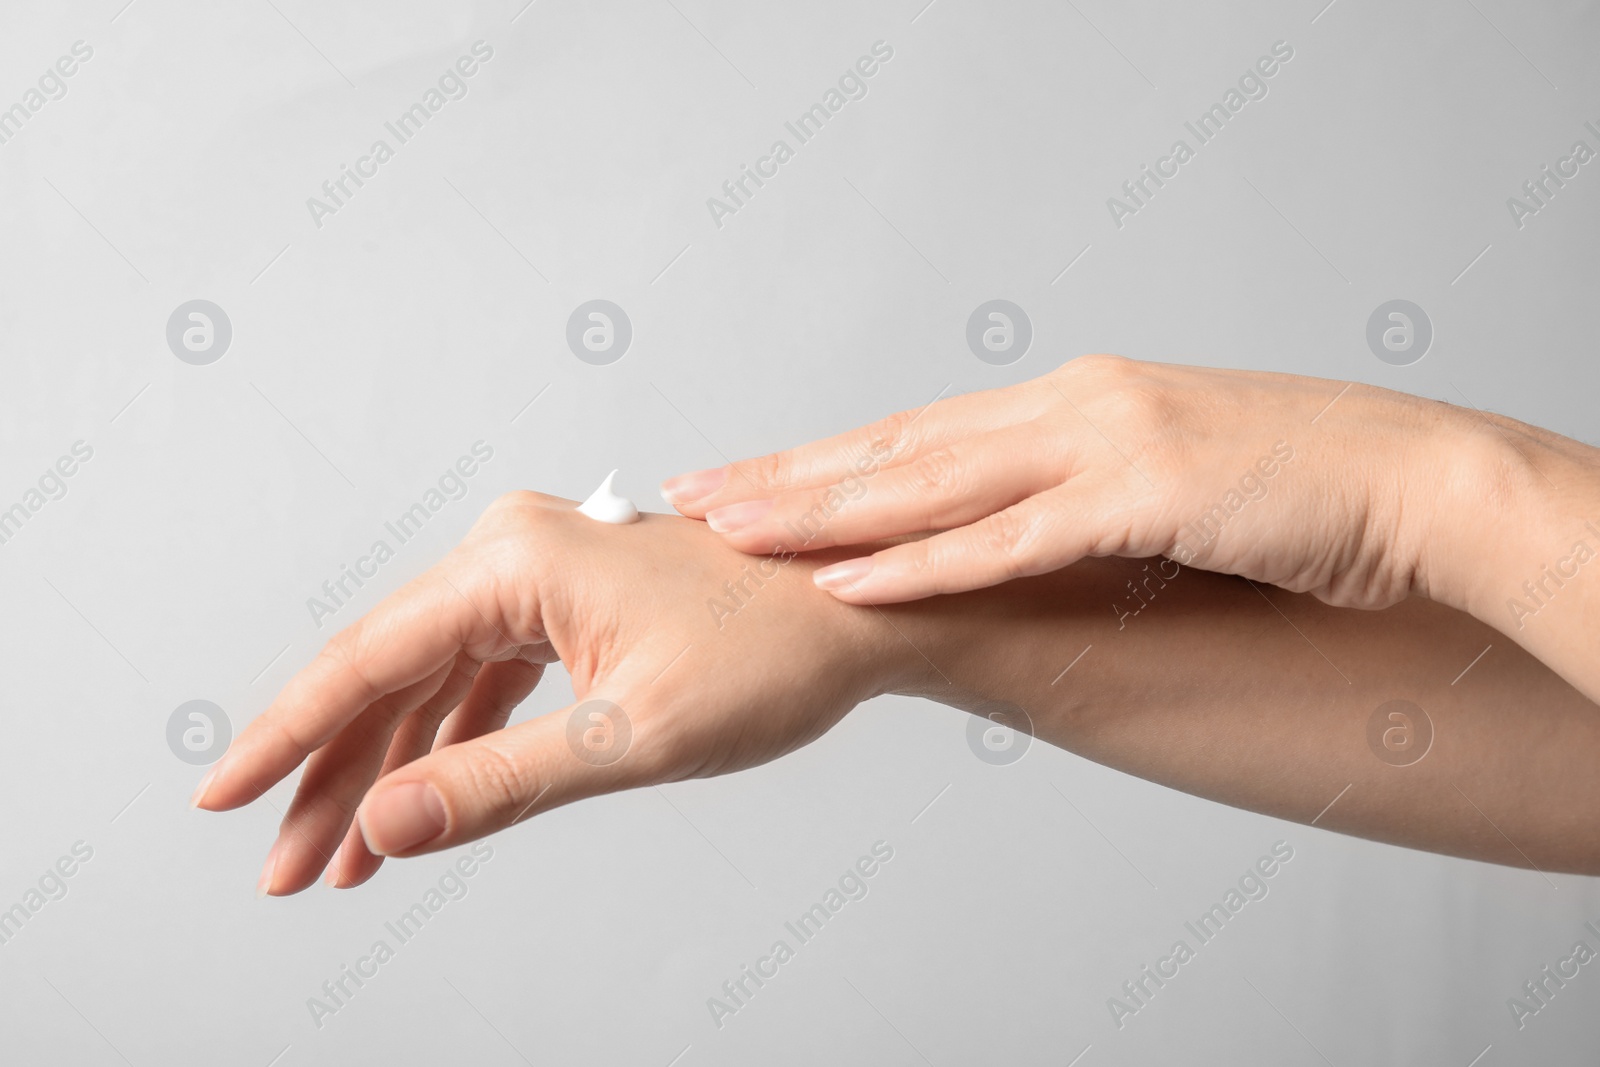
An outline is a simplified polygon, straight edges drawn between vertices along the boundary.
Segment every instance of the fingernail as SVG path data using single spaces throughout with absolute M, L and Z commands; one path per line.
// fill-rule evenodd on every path
M 766 499 L 738 503 L 711 510 L 706 513 L 706 522 L 714 532 L 729 533 L 747 527 L 772 511 L 774 504 L 774 500 Z
M 270 851 L 258 881 L 255 896 L 259 899 L 269 894 L 272 888 L 274 875 L 281 848 L 281 839 L 275 843 Z
M 189 801 L 189 809 L 193 810 L 199 807 L 203 801 L 207 792 L 217 777 L 224 761 L 220 760 L 209 768 L 196 788 Z
M 661 487 L 662 497 L 670 504 L 694 501 L 707 495 L 723 485 L 727 478 L 726 468 L 717 468 L 697 471 L 671 478 L 664 482 Z
M 324 880 L 327 885 L 334 888 L 340 888 L 341 884 L 340 879 L 342 852 L 342 845 L 334 854 L 324 874 Z
M 429 783 L 406 783 L 386 790 L 363 805 L 358 816 L 362 834 L 369 850 L 376 855 L 389 856 L 432 840 L 445 830 L 447 823 L 443 802 L 437 790 Z
M 873 560 L 869 557 L 849 560 L 820 569 L 813 574 L 813 580 L 816 586 L 824 590 L 831 591 L 854 584 L 868 574 L 873 568 Z

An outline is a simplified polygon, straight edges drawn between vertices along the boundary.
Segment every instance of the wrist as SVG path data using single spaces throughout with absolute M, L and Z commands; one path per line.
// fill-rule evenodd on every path
M 821 567 L 838 560 L 845 553 L 834 551 L 791 557 L 794 577 L 793 608 L 809 617 L 805 630 L 824 646 L 832 670 L 848 681 L 859 702 L 888 693 L 912 693 L 924 685 L 931 666 L 919 648 L 930 638 L 909 638 L 910 630 L 924 635 L 926 628 L 918 624 L 917 617 L 926 613 L 927 601 L 881 607 L 849 604 L 814 585 L 811 575 Z
M 1125 560 L 1090 559 L 1063 570 L 966 593 L 950 594 L 877 609 L 900 649 L 894 654 L 897 671 L 885 691 L 924 698 L 979 714 L 997 704 L 1020 705 L 1032 717 L 1075 719 L 1082 690 L 1075 685 L 1059 684 L 1067 668 L 1091 643 L 1113 641 L 1120 628 L 1114 609 L 1115 601 L 1128 596 L 1124 586 L 1135 565 Z
M 1455 429 L 1436 438 L 1432 499 L 1427 530 L 1423 534 L 1414 592 L 1467 612 L 1499 630 L 1514 633 L 1520 629 L 1518 599 L 1534 609 L 1551 587 L 1551 578 L 1539 585 L 1543 572 L 1573 555 L 1600 554 L 1600 486 L 1594 449 L 1501 416 L 1456 409 Z M 1574 552 L 1578 541 L 1585 541 L 1588 548 Z M 1533 581 L 1533 593 L 1523 587 Z

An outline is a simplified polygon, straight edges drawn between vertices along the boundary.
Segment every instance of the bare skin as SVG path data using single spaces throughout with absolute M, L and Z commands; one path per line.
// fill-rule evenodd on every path
M 900 624 L 954 684 L 935 676 L 921 694 L 992 714 L 997 700 L 1025 708 L 1039 738 L 1131 774 L 1219 802 L 1366 838 L 1509 865 L 1600 874 L 1600 781 L 1587 769 L 1600 746 L 1600 709 L 1532 656 L 1470 616 L 1416 597 L 1373 613 L 1339 610 L 1310 597 L 1187 568 L 1165 561 L 1089 560 L 1047 576 L 922 603 L 943 603 L 941 618 L 904 619 Z M 1379 709 L 1397 699 L 1415 703 L 1427 718 L 1391 719 Z M 1134 615 L 1116 616 L 1131 609 L 1128 581 L 1149 601 Z
M 414 855 L 466 842 L 575 799 L 642 785 L 723 773 L 766 762 L 817 738 L 863 699 L 910 682 L 900 641 L 877 613 L 825 597 L 809 582 L 811 564 L 779 569 L 747 610 L 720 621 L 706 606 L 752 563 L 696 522 L 650 515 L 636 525 L 607 526 L 577 513 L 571 501 L 519 492 L 492 504 L 462 544 L 437 565 L 338 636 L 236 740 L 196 793 L 196 805 L 218 811 L 251 802 L 306 759 L 306 769 L 259 888 L 278 895 L 311 885 L 343 841 L 328 878 L 336 885 L 358 884 L 375 872 L 381 855 Z M 569 671 L 578 703 L 571 708 L 502 730 L 512 710 L 534 688 L 544 664 L 559 658 Z M 607 722 L 585 716 L 573 742 L 567 729 L 572 711 L 595 699 L 621 706 L 632 729 L 628 743 L 607 741 Z M 606 763 L 609 743 L 626 755 Z
M 1087 556 L 1163 557 L 1309 594 L 1337 606 L 1379 609 L 1419 595 L 1472 614 L 1531 651 L 1593 699 L 1600 699 L 1600 593 L 1585 564 L 1600 548 L 1600 450 L 1515 420 L 1367 386 L 1292 375 L 1168 365 L 1097 355 L 1076 359 L 1034 381 L 945 400 L 824 441 L 669 480 L 662 491 L 683 515 L 705 519 L 734 546 L 751 553 L 857 545 L 846 559 L 817 573 L 818 584 L 846 602 L 882 604 L 977 588 L 1055 570 Z M 885 547 L 879 541 L 902 534 L 916 539 Z
M 767 561 L 742 554 L 698 521 L 653 515 L 630 527 L 595 524 L 558 498 L 518 492 L 495 503 L 456 551 L 336 638 L 243 733 L 195 794 L 198 806 L 219 811 L 247 804 L 306 760 L 298 791 L 262 875 L 260 890 L 277 896 L 302 890 L 324 873 L 339 887 L 368 880 L 384 858 L 448 849 L 584 796 L 753 767 L 815 740 L 858 703 L 882 692 L 916 693 L 985 714 L 1020 704 L 1041 739 L 1175 788 L 1295 820 L 1312 821 L 1348 783 L 1350 787 L 1317 824 L 1379 840 L 1547 870 L 1600 872 L 1600 785 L 1589 767 L 1600 736 L 1595 707 L 1552 672 L 1475 621 L 1444 606 L 1410 598 L 1382 612 L 1345 612 L 1315 600 L 1188 568 L 1146 589 L 1146 605 L 1129 617 L 1128 580 L 1149 581 L 1144 561 L 1100 559 L 985 589 L 882 608 L 847 604 L 817 588 L 812 574 L 838 552 Z M 1367 721 L 1380 703 L 1399 697 L 1414 701 L 1430 715 L 1436 736 L 1424 759 L 1407 768 L 1388 765 L 1367 746 Z M 557 657 L 571 672 L 575 706 L 504 729 L 509 713 Z M 616 716 L 593 718 L 594 699 L 622 707 L 632 734 L 622 746 Z M 1496 646 L 1455 686 L 1460 670 L 1489 642 Z M 1095 646 L 1054 686 L 1062 667 L 1088 645 Z M 738 611 L 728 609 L 727 582 L 740 590 Z

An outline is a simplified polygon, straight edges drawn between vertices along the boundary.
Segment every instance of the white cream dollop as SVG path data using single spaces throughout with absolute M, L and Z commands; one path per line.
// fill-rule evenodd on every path
M 618 471 L 613 470 L 593 493 L 578 507 L 578 511 L 595 520 L 610 524 L 628 524 L 639 521 L 639 512 L 631 500 L 616 493 L 613 486 Z

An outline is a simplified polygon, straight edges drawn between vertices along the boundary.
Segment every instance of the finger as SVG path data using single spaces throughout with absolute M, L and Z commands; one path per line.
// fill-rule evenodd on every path
M 405 719 L 397 729 L 379 774 L 380 778 L 428 754 L 439 743 L 445 743 L 453 724 L 469 721 L 481 732 L 502 728 L 512 709 L 532 691 L 543 671 L 544 663 L 520 659 L 481 664 L 464 695 L 457 691 L 453 700 L 433 699 Z M 334 888 L 353 888 L 369 880 L 381 866 L 383 859 L 367 849 L 358 826 L 352 821 L 324 879 Z M 363 792 L 373 784 L 371 778 L 362 783 Z M 528 654 L 519 648 L 518 656 Z
M 431 717 L 436 723 L 467 694 L 479 664 L 461 654 L 454 661 L 428 678 L 378 701 L 310 758 L 265 864 L 258 888 L 265 894 L 285 895 L 305 889 L 330 865 L 335 849 L 351 825 L 357 805 L 376 778 L 399 730 L 414 723 L 414 716 Z
M 493 659 L 509 642 L 461 590 L 465 580 L 453 582 L 442 564 L 389 597 L 368 615 L 332 639 L 312 663 L 291 681 L 268 709 L 245 729 L 198 787 L 192 805 L 216 811 L 237 807 L 259 796 L 378 700 L 434 673 L 464 650 L 479 660 Z
M 401 725 L 380 776 L 385 776 L 434 750 L 502 729 L 516 707 L 533 691 L 544 671 L 545 663 L 539 661 L 538 645 L 517 650 L 517 658 L 485 664 L 461 703 L 425 724 L 421 713 L 414 714 Z M 352 823 L 326 878 L 335 888 L 351 888 L 371 879 L 384 860 L 369 850 L 358 825 Z M 546 645 L 543 655 L 553 655 Z
M 663 497 L 682 514 L 700 519 L 711 509 L 748 499 L 769 497 L 778 492 L 827 485 L 911 459 L 927 450 L 947 445 L 962 438 L 1032 416 L 1040 406 L 1036 390 L 1011 387 L 939 399 L 923 407 L 899 412 L 863 427 L 811 443 L 726 466 L 669 479 L 662 487 Z
M 374 856 L 366 847 L 357 822 L 353 821 L 346 832 L 343 840 L 324 874 L 324 881 L 331 887 L 337 889 L 348 889 L 358 887 L 371 879 L 382 865 L 383 857 Z
M 503 728 L 513 712 L 535 689 L 544 672 L 545 664 L 520 657 L 486 665 L 468 697 L 445 721 L 432 747 L 433 751 L 474 739 Z
M 1064 489 L 1043 493 L 963 527 L 925 539 L 894 546 L 866 557 L 848 560 L 815 571 L 814 583 L 849 604 L 886 604 L 987 587 L 1020 577 L 1053 571 L 1093 553 L 1100 538 L 1094 517 L 1095 507 L 1081 503 L 1086 495 L 1076 486 L 1070 499 Z
M 476 739 L 447 746 L 379 781 L 361 804 L 358 819 L 368 848 L 376 854 L 390 856 L 419 855 L 470 841 L 537 814 L 583 798 L 640 786 L 655 780 L 655 761 L 637 723 L 618 716 L 614 706 L 592 696 L 582 703 Z M 568 737 L 610 723 L 609 741 L 591 751 Z
M 766 555 L 784 550 L 803 551 L 963 526 L 1062 483 L 1070 474 L 1069 461 L 1051 454 L 1064 451 L 1032 422 L 925 451 L 909 463 L 883 470 L 870 477 L 848 478 L 843 483 L 720 507 L 707 513 L 706 523 L 739 550 Z

